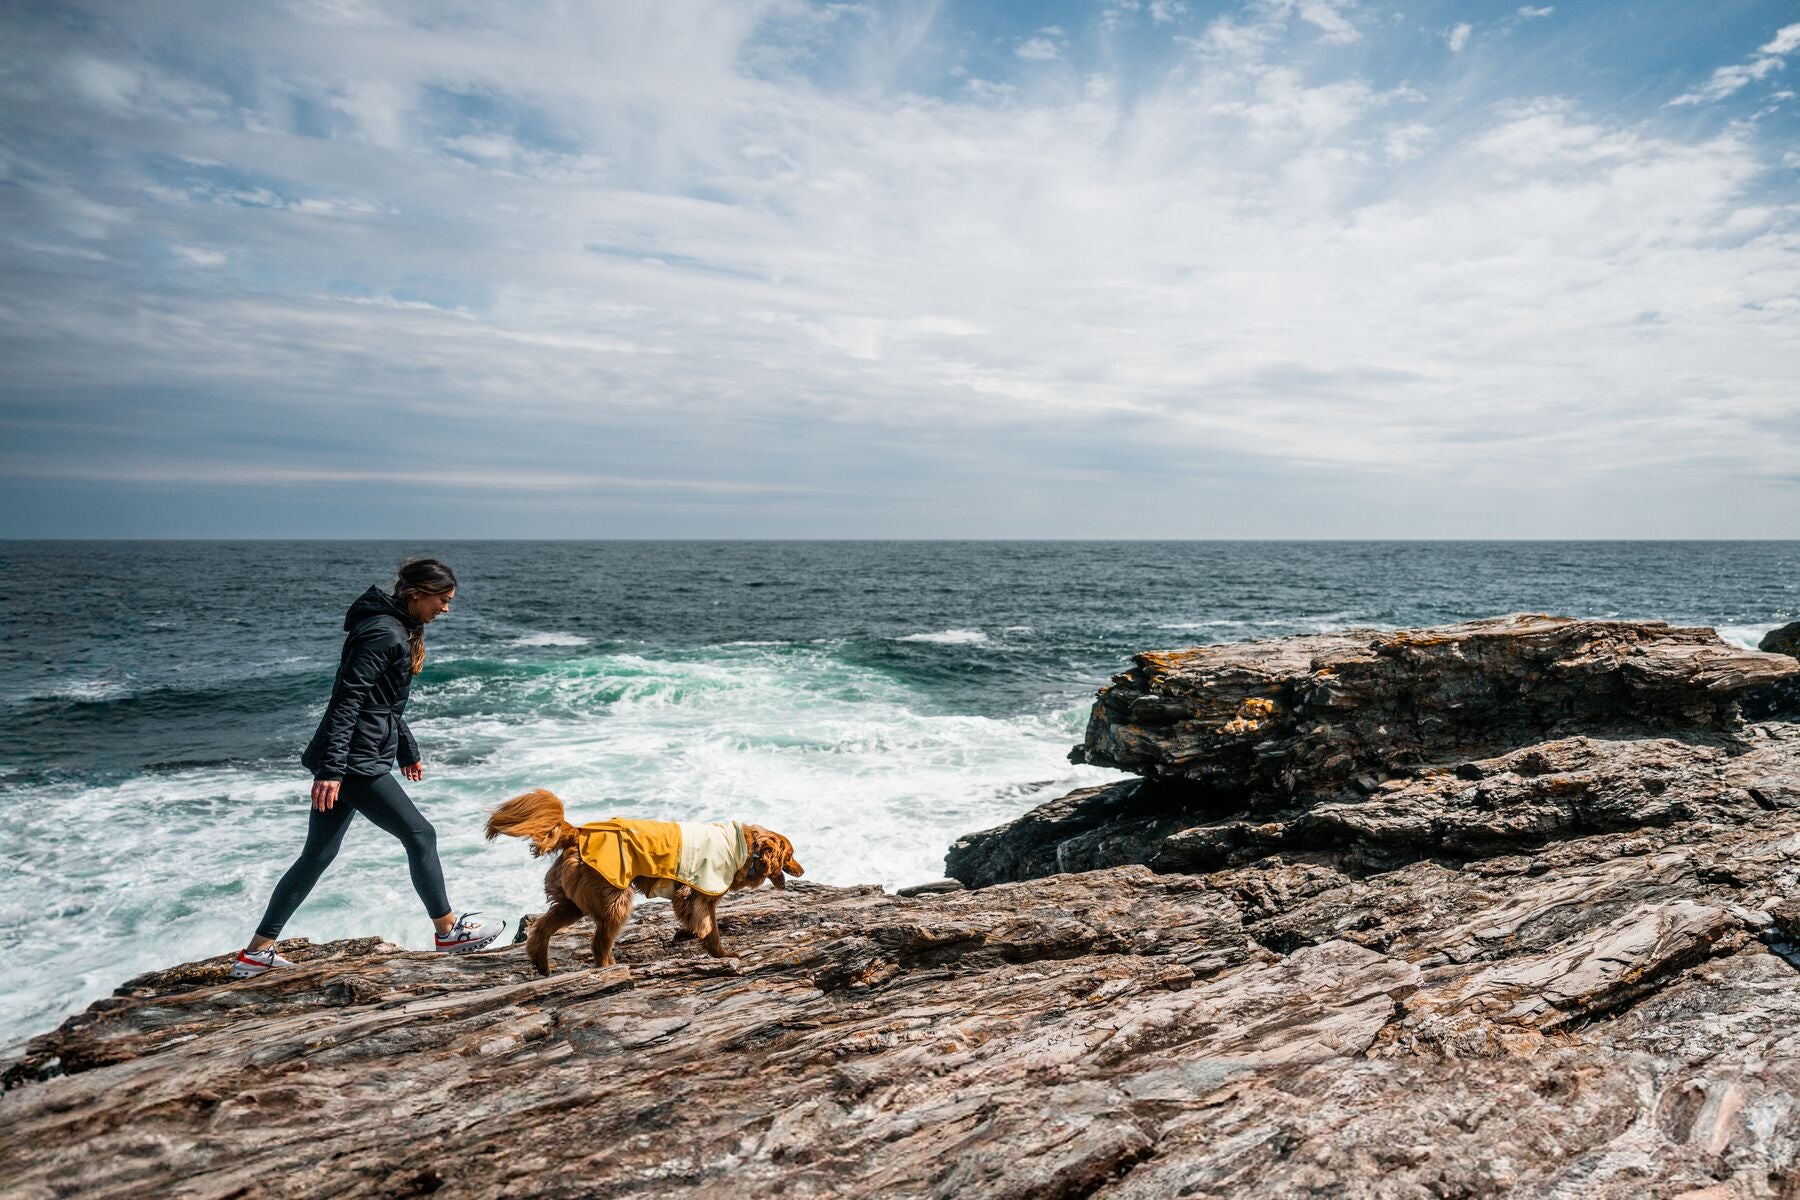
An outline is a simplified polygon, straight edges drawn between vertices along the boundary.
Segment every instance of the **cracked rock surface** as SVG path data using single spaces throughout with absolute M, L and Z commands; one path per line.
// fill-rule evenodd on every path
M 297 967 L 230 984 L 224 957 L 143 976 L 29 1045 L 0 1096 L 0 1194 L 15 1197 L 280 1196 L 1287 1197 L 1800 1197 L 1800 975 L 1790 941 L 1800 929 L 1800 812 L 1787 801 L 1800 734 L 1778 704 L 1787 674 L 1691 637 L 1699 665 L 1664 647 L 1633 687 L 1678 676 L 1704 695 L 1641 704 L 1610 725 L 1577 704 L 1569 721 L 1538 715 L 1532 742 L 1399 739 L 1411 771 L 1390 778 L 1357 733 L 1356 770 L 1384 773 L 1370 790 L 1321 765 L 1314 791 L 1295 790 L 1292 761 L 1324 763 L 1300 705 L 1269 736 L 1302 749 L 1284 766 L 1254 744 L 1237 761 L 1271 783 L 1255 812 L 1219 773 L 1158 777 L 1139 793 L 1079 792 L 1006 845 L 1019 882 L 906 896 L 801 883 L 725 899 L 725 960 L 675 940 L 667 906 L 640 904 L 611 968 L 593 968 L 582 925 L 553 940 L 553 975 L 537 978 L 517 945 L 454 960 L 373 941 L 283 945 Z M 1187 830 L 1233 827 L 1210 851 L 1145 863 Z M 1063 867 L 1126 852 L 1141 860 L 1072 873 Z M 1578 658 L 1600 672 L 1592 637 Z

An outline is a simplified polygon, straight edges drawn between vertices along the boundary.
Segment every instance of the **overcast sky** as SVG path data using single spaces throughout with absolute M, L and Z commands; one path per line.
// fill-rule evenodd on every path
M 1511 4 L 1326 0 L 890 3 L 411 4 L 368 2 L 30 4 L 0 9 L 0 536 L 545 537 L 1797 537 L 1800 525 L 1800 7 L 1790 0 Z

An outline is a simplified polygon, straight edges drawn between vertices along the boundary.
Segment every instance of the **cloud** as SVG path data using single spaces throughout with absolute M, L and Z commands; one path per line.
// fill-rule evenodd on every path
M 1771 41 L 1760 47 L 1758 52 L 1763 55 L 1786 55 L 1800 48 L 1800 22 L 1782 28 Z
M 1445 39 L 1449 48 L 1453 53 L 1460 52 L 1467 44 L 1472 32 L 1472 26 L 1467 22 L 1456 24 L 1445 33 Z
M 1384 151 L 1388 158 L 1398 162 L 1418 157 L 1433 131 L 1432 127 L 1422 123 L 1414 122 L 1389 130 L 1383 140 Z
M 658 4 L 598 6 L 574 21 L 507 7 L 473 25 L 434 9 L 230 7 L 205 25 L 153 9 L 112 9 L 105 37 L 34 24 L 0 76 L 3 115 L 8 214 L 0 265 L 20 285 L 0 305 L 8 368 L 0 388 L 0 469 L 14 515 L 83 488 L 203 488 L 209 507 L 251 512 L 260 483 L 407 512 L 428 478 L 516 508 L 514 533 L 968 534 L 1578 532 L 1544 496 L 1611 531 L 1666 532 L 1652 513 L 1682 509 L 1698 532 L 1777 527 L 1800 512 L 1745 499 L 1800 452 L 1790 382 L 1800 361 L 1800 239 L 1781 155 L 1745 122 L 1695 134 L 1662 113 L 1581 98 L 1576 74 L 1528 93 L 1441 53 L 1400 81 L 1374 72 L 1401 33 L 1350 24 L 1351 7 L 1255 0 L 1134 57 L 1071 25 L 968 34 L 939 9 L 877 8 L 828 20 L 815 9 L 730 3 L 679 17 Z M 1036 37 L 1104 76 L 1045 68 L 1015 52 Z M 344 460 L 344 445 L 391 447 L 380 464 Z M 608 524 L 623 496 L 646 523 Z M 211 68 L 167 50 L 205 46 Z
M 1695 91 L 1685 93 L 1668 102 L 1670 106 L 1691 106 L 1718 101 L 1730 96 L 1754 82 L 1762 80 L 1785 66 L 1785 56 L 1800 47 L 1800 22 L 1783 27 L 1771 40 L 1760 47 L 1754 56 L 1741 63 L 1717 68 L 1707 82 Z
M 2 465 L 6 474 L 16 478 L 161 486 L 192 484 L 211 487 L 271 487 L 316 484 L 373 484 L 483 492 L 566 492 L 611 491 L 696 493 L 729 496 L 809 494 L 818 489 L 786 484 L 737 483 L 712 479 L 649 478 L 589 473 L 528 470 L 500 471 L 482 469 L 447 472 L 432 469 L 299 467 L 277 462 L 192 462 L 144 465 L 131 463 L 100 466 L 89 463 L 12 462 Z
M 70 55 L 64 69 L 68 81 L 79 94 L 99 106 L 116 110 L 126 110 L 132 106 L 141 84 L 138 73 L 123 65 L 83 53 Z
M 1061 58 L 1064 46 L 1068 37 L 1067 31 L 1060 27 L 1052 25 L 1038 28 L 1033 35 L 1020 43 L 1014 52 L 1017 57 L 1030 61 L 1053 61 Z
M 1351 5 L 1345 0 L 1300 0 L 1297 9 L 1300 19 L 1322 30 L 1321 40 L 1329 44 L 1348 44 L 1360 40 L 1361 33 L 1341 11 Z
M 173 245 L 170 249 L 183 260 L 193 265 L 203 267 L 214 267 L 224 265 L 230 257 L 223 252 L 202 247 L 183 245 Z
M 1552 6 L 1537 7 L 1527 6 L 1521 6 L 1516 11 L 1517 16 L 1522 20 L 1529 20 L 1546 18 L 1552 15 L 1555 10 Z

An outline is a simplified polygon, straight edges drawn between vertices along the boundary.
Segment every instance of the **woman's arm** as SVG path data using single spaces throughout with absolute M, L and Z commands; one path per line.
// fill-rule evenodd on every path
M 327 740 L 315 774 L 315 781 L 341 781 L 346 772 L 349 746 L 360 714 L 374 685 L 386 670 L 395 648 L 392 638 L 377 625 L 355 635 L 336 682 L 326 716 Z
M 398 736 L 398 759 L 403 776 L 410 781 L 417 782 L 423 779 L 422 761 L 417 744 L 402 714 L 395 713 Z

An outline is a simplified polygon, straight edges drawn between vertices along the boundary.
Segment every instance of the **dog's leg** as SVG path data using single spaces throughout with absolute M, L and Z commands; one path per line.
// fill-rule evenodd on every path
M 596 929 L 593 940 L 594 954 L 597 966 L 614 965 L 613 944 L 629 917 L 633 901 L 631 890 L 613 888 L 609 885 L 603 885 L 604 894 L 600 910 L 596 915 Z
M 556 901 L 532 926 L 526 940 L 527 958 L 541 975 L 550 975 L 550 969 L 548 956 L 549 940 L 555 932 L 581 919 L 581 910 L 572 902 L 565 898 Z
M 677 944 L 694 939 L 696 935 L 692 926 L 692 903 L 696 894 L 690 886 L 680 885 L 675 888 L 672 898 L 672 911 L 677 923 L 677 928 L 672 937 L 672 943 Z
M 717 899 L 713 897 L 702 897 L 696 907 L 699 914 L 696 932 L 710 955 L 716 958 L 724 957 L 725 953 L 723 949 L 716 912 Z
M 716 957 L 724 957 L 716 915 L 717 898 L 684 888 L 685 894 L 678 894 L 674 904 L 678 922 L 700 940 L 710 955 Z

